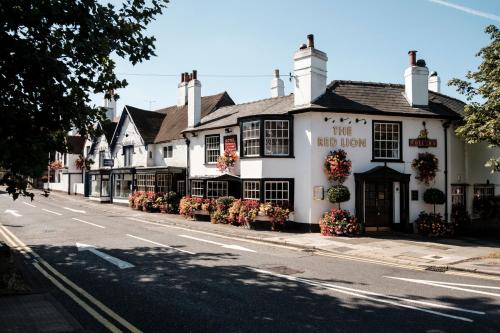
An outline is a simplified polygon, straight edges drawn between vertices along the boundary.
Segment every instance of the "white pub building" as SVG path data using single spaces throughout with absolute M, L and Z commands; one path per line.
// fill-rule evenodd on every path
M 335 80 L 327 83 L 327 54 L 315 48 L 313 35 L 308 35 L 308 41 L 294 55 L 293 94 L 285 95 L 283 83 L 277 70 L 271 85 L 272 98 L 223 107 L 202 118 L 197 108 L 189 108 L 189 127 L 183 132 L 188 141 L 187 174 L 190 182 L 189 193 L 193 196 L 214 198 L 227 195 L 287 205 L 294 211 L 293 220 L 308 228 L 317 225 L 323 213 L 334 207 L 325 197 L 329 184 L 323 169 L 324 159 L 330 151 L 342 148 L 352 162 L 352 173 L 345 182 L 351 193 L 350 201 L 342 203 L 342 208 L 353 212 L 369 231 L 388 229 L 410 231 L 420 211 L 433 209 L 423 201 L 423 192 L 430 186 L 441 190 L 447 195 L 447 205 L 437 206 L 440 213 L 449 219 L 452 203 L 462 203 L 471 212 L 472 195 L 494 195 L 495 185 L 500 183 L 499 175 L 490 174 L 483 164 L 491 152 L 483 145 L 466 146 L 454 133 L 456 122 L 463 114 L 464 102 L 440 93 L 440 79 L 434 71 L 430 76 L 424 60 L 416 60 L 416 51 L 409 51 L 410 65 L 404 72 L 404 84 L 394 84 Z M 410 162 L 425 150 L 438 157 L 439 169 L 433 183 L 427 186 L 416 179 Z M 216 167 L 217 158 L 228 147 L 238 150 L 239 160 L 231 173 L 221 173 Z M 192 85 L 202 88 L 196 79 Z

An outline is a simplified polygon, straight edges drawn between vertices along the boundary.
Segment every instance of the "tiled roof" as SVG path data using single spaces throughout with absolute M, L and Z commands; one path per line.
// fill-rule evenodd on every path
M 356 112 L 367 114 L 408 115 L 451 118 L 460 116 L 463 112 L 464 103 L 451 97 L 429 91 L 429 103 L 428 107 L 411 107 L 404 96 L 404 85 L 400 84 L 375 83 L 371 82 L 348 81 L 335 80 L 327 88 L 327 93 L 316 100 L 314 104 L 329 111 Z
M 285 114 L 293 108 L 294 100 L 292 94 L 287 96 L 265 99 L 252 102 L 223 107 L 218 109 L 202 119 L 201 121 L 201 125 L 196 127 L 195 130 L 232 126 L 237 124 L 238 118 L 260 115 Z M 185 131 L 190 131 L 189 129 Z
M 285 114 L 289 113 L 304 112 L 311 110 L 329 112 L 335 112 L 369 114 L 401 116 L 407 115 L 411 116 L 435 118 L 458 118 L 462 115 L 465 103 L 442 94 L 429 91 L 429 105 L 425 107 L 410 107 L 404 95 L 404 85 L 396 84 L 350 81 L 337 80 L 331 82 L 328 86 L 325 94 L 320 97 L 310 106 L 299 109 L 294 109 L 294 100 L 293 93 L 287 96 L 267 99 L 220 108 L 201 120 L 201 125 L 193 130 L 200 130 L 233 126 L 237 124 L 239 118 L 257 115 Z M 186 128 L 186 132 L 193 131 Z
M 157 112 L 144 110 L 127 105 L 125 107 L 130 115 L 132 120 L 140 134 L 146 144 L 153 143 L 156 136 L 160 128 L 165 117 L 165 114 Z
M 176 105 L 154 111 L 162 114 L 165 116 L 157 133 L 154 140 L 155 143 L 159 143 L 182 138 L 182 132 L 187 126 L 187 120 L 188 116 L 187 104 L 179 108 Z M 201 99 L 201 116 L 202 118 L 209 115 L 213 111 L 219 108 L 230 105 L 234 105 L 234 102 L 226 92 L 223 92 L 218 94 L 209 96 L 203 96 Z
M 67 139 L 67 145 L 68 153 L 70 154 L 74 154 L 79 155 L 77 154 L 82 154 L 85 143 L 85 138 L 81 136 L 68 136 Z

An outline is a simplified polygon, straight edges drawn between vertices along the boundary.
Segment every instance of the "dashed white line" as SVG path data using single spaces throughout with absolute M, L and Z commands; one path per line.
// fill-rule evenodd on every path
M 63 214 L 49 210 L 45 209 L 42 209 L 42 210 L 53 214 L 61 216 L 59 215 L 63 215 Z
M 362 298 L 381 303 L 383 303 L 414 310 L 432 314 L 453 319 L 469 322 L 473 322 L 473 320 L 469 318 L 458 316 L 448 314 L 424 308 L 405 304 L 385 299 L 368 296 L 367 292 L 350 288 L 342 287 L 336 285 L 318 282 L 311 280 L 306 279 L 293 276 L 280 274 L 268 271 L 252 268 L 250 268 L 254 271 L 263 274 L 274 276 L 291 281 L 297 282 L 327 289 L 333 291 L 357 297 Z M 379 294 L 383 297 L 387 297 L 385 295 Z M 402 299 L 406 301 L 408 299 Z
M 199 241 L 211 244 L 220 246 L 224 248 L 232 249 L 241 251 L 252 252 L 257 252 L 255 251 L 238 245 L 232 244 L 226 244 L 208 240 L 195 237 L 186 235 L 178 235 L 181 237 Z
M 64 207 L 62 208 L 73 212 L 80 213 L 81 213 L 85 214 L 86 212 L 87 211 L 74 209 L 68 207 Z
M 34 205 L 23 201 L 23 204 L 28 205 L 28 206 L 36 208 L 37 206 Z
M 190 251 L 184 250 L 174 247 L 157 242 L 153 241 L 143 238 L 129 234 L 126 234 L 127 236 L 153 244 L 171 249 L 181 252 L 186 253 L 193 255 L 197 254 L 195 253 Z
M 88 224 L 96 227 L 103 228 L 103 229 L 107 227 L 103 226 L 93 223 L 86 221 L 76 218 L 71 218 L 74 220 L 79 222 Z
M 449 289 L 462 291 L 479 294 L 484 295 L 492 296 L 496 297 L 500 297 L 500 294 L 483 291 L 459 287 L 451 285 L 440 283 L 442 282 L 423 280 L 416 279 L 402 278 L 398 277 L 384 276 L 387 278 L 399 280 L 421 284 L 437 287 L 445 288 Z

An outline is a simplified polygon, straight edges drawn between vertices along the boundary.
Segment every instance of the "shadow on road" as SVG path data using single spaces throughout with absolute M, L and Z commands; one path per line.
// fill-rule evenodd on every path
M 473 319 L 474 323 L 467 322 L 364 299 L 357 296 L 350 296 L 323 288 L 259 272 L 255 269 L 286 273 L 281 266 L 251 267 L 238 264 L 239 255 L 232 253 L 200 253 L 192 255 L 159 247 L 138 247 L 127 249 L 103 248 L 106 253 L 134 264 L 133 268 L 120 270 L 88 252 L 77 252 L 74 246 L 63 247 L 33 246 L 34 250 L 49 261 L 62 273 L 125 318 L 145 332 L 347 332 L 491 332 L 500 326 L 498 305 L 486 297 L 445 297 L 421 300 L 446 303 L 455 306 L 473 309 L 481 308 L 487 316 L 433 308 L 433 310 L 457 316 Z M 337 280 L 333 277 L 325 282 L 352 288 L 369 290 L 369 286 L 355 285 L 349 281 Z M 414 294 L 397 296 L 418 299 Z M 300 272 L 291 275 L 301 276 Z

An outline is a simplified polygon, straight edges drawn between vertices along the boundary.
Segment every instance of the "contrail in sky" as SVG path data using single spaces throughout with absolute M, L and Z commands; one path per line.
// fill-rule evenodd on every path
M 467 7 L 455 4 L 442 0 L 427 0 L 429 1 L 438 4 L 456 9 L 470 14 L 486 18 L 500 22 L 500 16 L 489 13 L 484 12 Z

